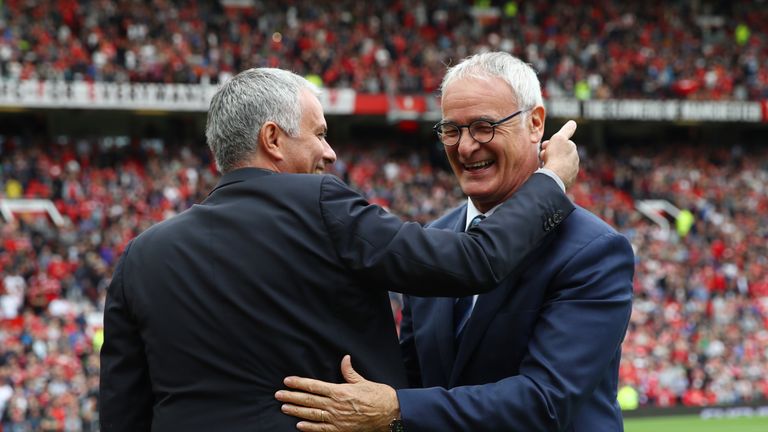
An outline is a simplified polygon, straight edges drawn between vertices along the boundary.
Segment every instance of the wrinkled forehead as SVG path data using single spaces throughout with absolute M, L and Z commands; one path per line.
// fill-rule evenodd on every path
M 305 88 L 301 92 L 299 98 L 301 106 L 301 110 L 302 122 L 311 127 L 321 125 L 325 126 L 324 110 L 315 92 Z

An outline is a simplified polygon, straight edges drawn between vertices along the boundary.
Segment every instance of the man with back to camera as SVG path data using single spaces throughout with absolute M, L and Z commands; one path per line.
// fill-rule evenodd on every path
M 558 227 L 555 240 L 533 256 L 520 274 L 511 276 L 492 292 L 458 299 L 406 296 L 401 332 L 403 356 L 412 389 L 398 389 L 395 393 L 355 372 L 347 355 L 342 361 L 342 372 L 349 384 L 332 384 L 291 376 L 284 381 L 289 388 L 310 392 L 280 391 L 275 397 L 285 403 L 284 412 L 306 419 L 297 426 L 302 431 L 489 431 L 621 431 L 624 425 L 616 398 L 621 344 L 630 318 L 634 261 L 630 242 L 594 215 L 579 207 Z M 498 210 L 501 204 L 516 194 L 538 165 L 538 144 L 543 135 L 545 116 L 539 81 L 531 67 L 507 53 L 486 53 L 470 57 L 448 70 L 442 84 L 442 121 L 434 127 L 468 202 L 432 223 L 431 227 L 460 232 Z M 556 216 L 544 225 L 558 223 Z
M 405 223 L 366 201 L 333 176 L 319 175 L 336 157 L 326 140 L 327 127 L 319 100 L 307 80 L 279 69 L 250 69 L 224 84 L 212 98 L 205 134 L 223 177 L 204 202 L 143 232 L 126 248 L 112 278 L 105 307 L 105 339 L 101 354 L 100 420 L 102 431 L 294 430 L 295 420 L 282 413 L 273 395 L 286 375 L 299 374 L 329 381 L 342 380 L 337 364 L 343 353 L 352 352 L 361 371 L 377 380 L 397 388 L 407 385 L 388 299 L 387 288 L 423 295 L 463 295 L 490 289 L 509 274 L 516 274 L 525 256 L 547 241 L 549 231 L 541 223 L 556 214 L 568 215 L 574 208 L 554 179 L 542 174 L 534 175 L 519 194 L 480 227 L 464 234 L 425 229 L 414 223 Z M 579 169 L 574 143 L 559 137 L 546 150 L 547 166 L 570 184 Z

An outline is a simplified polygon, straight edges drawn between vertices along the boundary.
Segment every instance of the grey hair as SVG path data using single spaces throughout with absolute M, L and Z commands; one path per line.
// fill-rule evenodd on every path
M 258 151 L 257 138 L 261 128 L 266 121 L 273 121 L 290 136 L 296 136 L 300 133 L 301 106 L 299 99 L 301 90 L 307 89 L 318 95 L 318 89 L 304 78 L 289 71 L 273 68 L 253 68 L 241 72 L 221 86 L 214 95 L 210 104 L 206 126 L 206 140 L 215 158 L 217 169 L 224 174 L 241 166 Z
M 466 58 L 456 65 L 448 69 L 443 79 L 440 87 L 443 91 L 453 82 L 467 77 L 480 78 L 489 78 L 496 77 L 500 78 L 510 86 L 516 103 L 519 109 L 529 109 L 539 105 L 543 106 L 543 101 L 540 82 L 533 68 L 516 57 L 504 52 L 488 52 L 486 53 L 476 54 Z

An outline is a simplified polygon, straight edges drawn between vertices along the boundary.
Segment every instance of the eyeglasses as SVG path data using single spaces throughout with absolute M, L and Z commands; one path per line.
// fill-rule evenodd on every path
M 459 143 L 463 128 L 467 128 L 471 137 L 480 144 L 484 144 L 489 142 L 494 138 L 496 126 L 508 121 L 527 110 L 525 109 L 516 112 L 502 119 L 495 122 L 491 122 L 486 120 L 477 120 L 465 125 L 460 125 L 450 122 L 441 122 L 432 127 L 436 133 L 440 141 L 446 146 L 453 146 Z

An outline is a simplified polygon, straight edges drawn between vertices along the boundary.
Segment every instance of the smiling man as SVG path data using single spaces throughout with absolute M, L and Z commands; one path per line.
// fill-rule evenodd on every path
M 442 101 L 444 120 L 434 127 L 445 147 L 446 155 L 464 193 L 469 196 L 472 204 L 483 213 L 488 211 L 511 196 L 539 166 L 538 145 L 543 134 L 544 116 L 544 106 L 519 108 L 510 114 L 510 107 L 519 107 L 511 91 L 501 92 L 504 83 L 500 79 L 478 78 L 469 76 L 444 86 Z M 527 134 L 519 133 L 521 121 L 529 120 L 531 124 Z
M 456 298 L 429 298 L 406 296 L 401 333 L 401 349 L 412 389 L 393 389 L 365 379 L 353 370 L 348 356 L 343 359 L 341 369 L 347 384 L 333 384 L 289 376 L 284 383 L 295 391 L 283 390 L 276 394 L 285 412 L 307 420 L 297 424 L 301 431 L 397 431 L 418 432 L 471 431 L 475 432 L 522 431 L 616 432 L 623 429 L 621 413 L 616 400 L 620 347 L 630 318 L 634 267 L 633 254 L 629 241 L 594 215 L 579 207 L 563 222 L 557 213 L 542 222 L 546 230 L 557 226 L 554 241 L 529 259 L 520 275 L 506 278 L 492 293 Z M 442 85 L 442 121 L 434 126 L 459 184 L 468 197 L 468 202 L 432 223 L 429 227 L 456 232 L 486 224 L 505 203 L 514 198 L 539 167 L 539 143 L 543 136 L 546 113 L 537 76 L 529 66 L 507 53 L 486 53 L 467 58 L 447 72 Z M 576 124 L 569 121 L 557 135 L 572 136 Z

